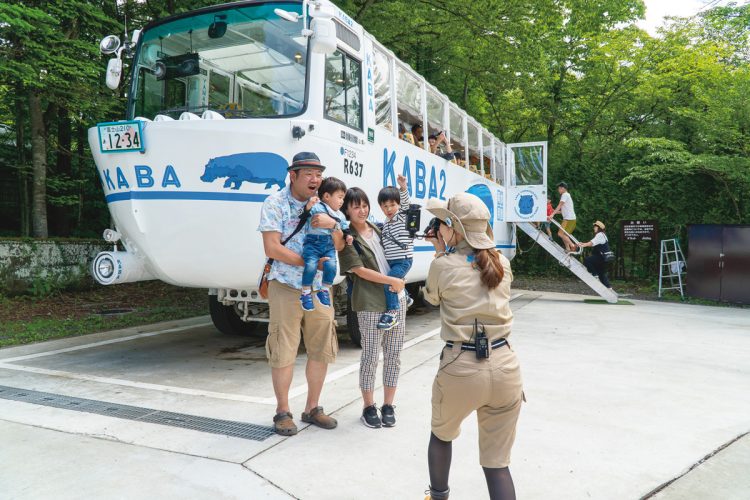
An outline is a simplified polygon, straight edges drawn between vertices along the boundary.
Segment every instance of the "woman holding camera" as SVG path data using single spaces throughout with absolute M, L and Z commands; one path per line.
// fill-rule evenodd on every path
M 428 302 L 440 306 L 442 338 L 446 343 L 441 353 L 438 372 L 433 383 L 431 433 L 428 454 L 430 481 L 430 499 L 435 500 L 447 499 L 449 494 L 448 482 L 452 450 L 452 441 L 458 437 L 462 421 L 476 410 L 478 420 L 480 458 L 491 500 L 515 499 L 515 490 L 508 466 L 523 396 L 519 363 L 507 340 L 511 332 L 512 314 L 509 303 L 512 277 L 509 261 L 496 250 L 491 227 L 489 210 L 479 198 L 469 193 L 459 193 L 446 201 L 430 200 L 426 208 L 440 221 L 436 229 L 431 223 L 427 238 L 435 247 L 436 253 L 427 277 L 423 296 Z
M 401 278 L 388 276 L 390 269 L 380 238 L 381 231 L 368 220 L 370 212 L 369 198 L 362 189 L 354 187 L 347 190 L 342 209 L 350 223 L 349 232 L 354 239 L 352 245 L 348 245 L 338 254 L 340 270 L 351 282 L 351 308 L 356 312 L 361 338 L 360 387 L 363 399 L 362 423 L 369 428 L 392 427 L 396 424 L 394 401 L 400 368 L 400 356 L 403 345 L 405 330 L 406 295 L 403 291 L 406 282 Z M 400 308 L 392 313 L 398 315 L 395 326 L 387 331 L 377 327 L 381 314 L 387 309 L 383 285 L 390 285 L 390 290 L 398 294 Z M 383 371 L 384 400 L 379 414 L 374 399 L 374 384 L 381 344 L 383 349 L 384 364 Z

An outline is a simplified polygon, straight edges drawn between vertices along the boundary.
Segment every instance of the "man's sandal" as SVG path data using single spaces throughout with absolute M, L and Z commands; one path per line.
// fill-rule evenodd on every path
M 297 434 L 297 427 L 294 422 L 292 413 L 287 412 L 277 414 L 273 417 L 274 427 L 274 432 L 280 435 L 285 436 L 291 436 Z
M 302 414 L 301 419 L 303 422 L 312 424 L 325 429 L 333 429 L 337 427 L 337 421 L 324 413 L 323 407 L 319 406 L 312 409 L 309 414 L 304 412 Z

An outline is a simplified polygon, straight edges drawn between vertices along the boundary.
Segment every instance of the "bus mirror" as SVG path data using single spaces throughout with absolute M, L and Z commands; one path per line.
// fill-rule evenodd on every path
M 312 33 L 311 48 L 313 52 L 326 54 L 329 55 L 334 53 L 337 49 L 337 41 L 335 23 L 331 18 L 317 17 L 312 19 L 311 26 Z
M 119 38 L 115 35 L 110 35 L 103 38 L 100 43 L 100 49 L 101 53 L 106 55 L 114 53 L 120 48 L 121 43 Z
M 131 41 L 131 45 L 133 46 L 137 45 L 137 44 L 140 39 L 140 37 L 142 30 L 138 29 L 135 29 L 132 34 Z
M 227 30 L 227 22 L 225 21 L 227 17 L 226 15 L 215 15 L 214 20 L 211 24 L 208 29 L 208 36 L 213 39 L 222 38 L 225 34 Z
M 287 11 L 279 8 L 274 9 L 274 13 L 283 19 L 290 22 L 296 23 L 299 19 L 301 17 L 298 13 L 292 12 Z
M 106 73 L 106 83 L 107 87 L 113 90 L 117 89 L 119 85 L 122 71 L 122 60 L 119 58 L 113 58 L 109 60 Z

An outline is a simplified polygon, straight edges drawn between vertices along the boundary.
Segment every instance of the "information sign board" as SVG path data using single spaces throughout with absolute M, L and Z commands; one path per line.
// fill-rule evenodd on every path
M 623 220 L 621 223 L 621 231 L 622 241 L 655 241 L 658 237 L 658 221 L 654 220 Z

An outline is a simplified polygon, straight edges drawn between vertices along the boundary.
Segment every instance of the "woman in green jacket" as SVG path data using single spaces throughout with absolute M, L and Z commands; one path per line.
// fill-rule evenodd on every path
M 353 244 L 345 247 L 339 254 L 340 271 L 351 280 L 351 307 L 357 313 L 362 349 L 360 372 L 360 385 L 364 406 L 361 420 L 365 426 L 372 428 L 393 427 L 396 422 L 393 403 L 400 369 L 400 354 L 402 349 L 405 330 L 406 297 L 403 291 L 405 283 L 403 279 L 387 276 L 389 268 L 380 239 L 380 230 L 368 220 L 370 213 L 369 199 L 364 191 L 355 187 L 347 191 L 342 210 L 350 222 L 350 232 L 354 239 Z M 389 330 L 377 329 L 377 323 L 382 313 L 387 310 L 383 288 L 385 284 L 390 285 L 392 291 L 399 294 L 400 306 L 397 326 Z M 384 398 L 379 417 L 374 398 L 375 377 L 381 345 L 383 349 L 384 364 L 383 375 Z

